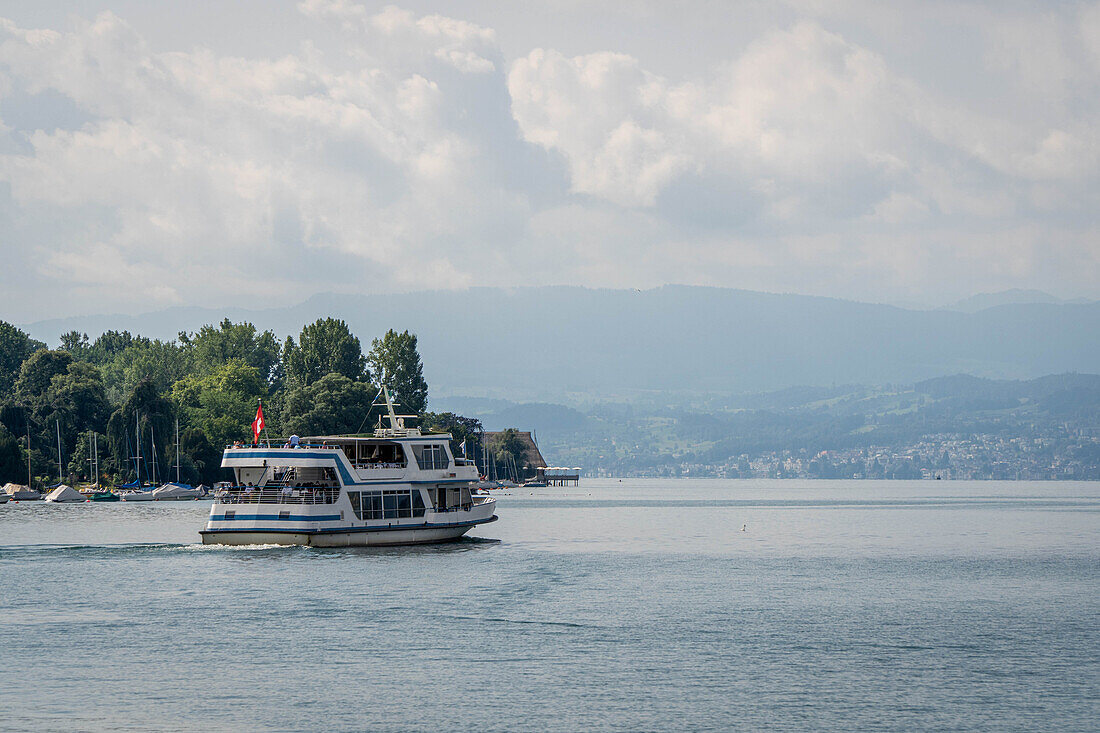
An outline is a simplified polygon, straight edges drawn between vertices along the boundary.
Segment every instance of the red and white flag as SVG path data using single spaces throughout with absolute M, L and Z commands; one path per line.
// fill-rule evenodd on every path
M 257 410 L 256 416 L 252 424 L 252 427 L 254 435 L 254 443 L 259 443 L 259 436 L 264 427 L 264 420 L 262 407 L 262 403 L 260 403 Z

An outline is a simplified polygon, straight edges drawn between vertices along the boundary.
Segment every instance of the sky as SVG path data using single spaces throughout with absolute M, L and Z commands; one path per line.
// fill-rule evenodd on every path
M 709 2 L 547 0 L 537 4 L 481 0 L 392 4 L 335 0 L 8 2 L 0 8 L 0 316 L 15 323 L 85 313 L 141 313 L 179 305 L 271 307 L 296 303 L 320 292 L 364 293 L 560 284 L 618 288 L 692 284 L 931 306 L 1008 288 L 1035 288 L 1063 298 L 1100 298 L 1100 4 L 1077 2 Z

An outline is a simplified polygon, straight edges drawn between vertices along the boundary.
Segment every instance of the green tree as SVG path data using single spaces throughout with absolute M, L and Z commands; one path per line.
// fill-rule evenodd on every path
M 251 423 L 254 417 L 258 401 L 267 393 L 267 383 L 258 369 L 234 357 L 204 376 L 190 375 L 176 382 L 172 389 L 172 399 L 179 405 L 186 424 L 201 430 L 208 440 L 217 446 L 223 446 L 236 440 L 251 437 Z
M 39 349 L 44 349 L 46 345 L 31 338 L 25 333 L 11 324 L 0 320 L 0 399 L 9 395 L 18 376 L 23 362 Z
M 24 430 L 29 429 L 33 446 L 32 461 L 35 471 L 56 472 L 57 458 L 55 421 L 62 417 L 54 411 L 49 390 L 53 379 L 66 374 L 73 358 L 67 352 L 47 350 L 43 348 L 36 351 L 23 363 L 13 388 L 12 403 L 16 410 L 11 412 L 5 411 L 5 416 L 12 427 L 15 422 L 13 413 L 17 411 Z M 63 437 L 68 438 L 70 426 L 67 421 Z M 72 442 L 66 441 L 65 449 L 71 448 Z
M 102 365 L 111 361 L 124 350 L 132 345 L 134 338 L 128 331 L 118 331 L 110 330 L 105 332 L 94 341 L 89 348 L 88 357 L 92 362 Z
M 73 359 L 69 353 L 41 348 L 36 351 L 23 363 L 14 385 L 15 399 L 21 404 L 32 405 L 44 400 L 52 379 L 57 376 L 66 372 Z
M 178 380 L 191 372 L 191 362 L 188 352 L 175 342 L 165 342 L 138 336 L 132 338 L 130 344 L 117 353 L 102 366 L 109 397 L 114 403 L 122 402 L 142 381 L 152 381 L 160 392 L 165 392 Z
M 344 320 L 325 318 L 303 327 L 296 345 L 293 339 L 288 337 L 284 349 L 284 365 L 289 386 L 296 387 L 308 386 L 330 373 L 337 373 L 353 381 L 369 381 L 369 375 L 359 339 L 353 335 Z
M 104 456 L 107 443 L 106 437 L 99 433 L 94 440 L 89 432 L 82 432 L 78 436 L 72 449 L 68 456 L 69 460 L 67 468 L 69 475 L 77 477 L 81 480 L 95 481 L 94 448 L 98 448 L 100 456 L 100 473 L 101 483 L 104 482 L 105 471 Z
M 388 387 L 394 401 L 400 405 L 398 412 L 413 414 L 422 413 L 426 408 L 428 396 L 428 388 L 423 375 L 423 367 L 417 349 L 417 336 L 406 331 L 400 334 L 390 329 L 382 339 L 374 339 L 368 359 L 370 369 L 377 379 L 380 386 Z
M 179 333 L 179 341 L 182 347 L 189 352 L 196 371 L 200 373 L 208 373 L 234 359 L 239 360 L 256 369 L 268 385 L 277 383 L 280 371 L 280 342 L 272 331 L 258 332 L 253 324 L 245 322 L 236 324 L 226 318 L 216 327 L 207 324 L 194 334 Z
M 10 482 L 17 483 L 22 483 L 26 481 L 26 462 L 25 455 L 19 442 L 4 426 L 0 424 L 0 485 Z
M 434 413 L 426 412 L 421 417 L 420 425 L 423 432 L 436 434 L 447 433 L 452 435 L 451 446 L 453 455 L 461 457 L 463 443 L 468 441 L 470 459 L 474 457 L 473 446 L 480 440 L 483 429 L 481 421 L 452 413 Z
M 134 456 L 140 435 L 143 480 L 149 478 L 148 467 L 154 457 L 160 466 L 165 466 L 169 448 L 174 444 L 174 435 L 176 412 L 174 404 L 166 398 L 153 380 L 145 379 L 136 384 L 122 403 L 112 414 L 107 424 L 107 437 L 113 462 L 122 475 L 133 476 Z M 157 448 L 155 457 L 151 448 L 154 440 Z
M 514 428 L 508 428 L 495 436 L 490 442 L 489 449 L 498 465 L 505 467 L 509 466 L 511 462 L 522 472 L 526 458 L 526 443 L 519 436 L 519 432 Z
M 354 381 L 341 374 L 330 373 L 311 384 L 293 388 L 287 392 L 282 417 L 282 423 L 286 432 L 307 435 L 345 434 L 359 431 L 365 422 L 376 392 L 374 387 L 364 382 Z
M 189 427 L 181 433 L 180 443 L 182 452 L 194 470 L 194 474 L 186 473 L 185 480 L 194 483 L 196 480 L 208 486 L 221 479 L 223 472 L 221 468 L 222 449 L 213 445 L 201 428 Z
M 82 360 L 88 358 L 91 347 L 87 334 L 75 330 L 62 334 L 60 338 L 60 350 L 70 353 L 74 359 Z
M 38 422 L 48 431 L 51 425 L 59 424 L 66 450 L 72 451 L 79 436 L 90 430 L 103 431 L 111 412 L 105 389 L 99 370 L 91 364 L 76 361 L 69 365 L 65 373 L 54 376 L 46 393 L 45 399 L 39 408 Z

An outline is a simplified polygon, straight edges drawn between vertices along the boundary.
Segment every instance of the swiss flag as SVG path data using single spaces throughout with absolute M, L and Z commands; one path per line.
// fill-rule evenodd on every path
M 256 416 L 252 424 L 252 427 L 254 435 L 254 443 L 259 443 L 259 436 L 265 425 L 263 416 L 262 403 L 260 403 L 257 410 Z

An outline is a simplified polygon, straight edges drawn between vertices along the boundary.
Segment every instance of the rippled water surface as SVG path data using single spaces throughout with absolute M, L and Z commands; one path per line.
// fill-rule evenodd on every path
M 1094 483 L 828 482 L 586 480 L 580 488 L 527 490 L 499 496 L 498 521 L 451 545 L 391 549 L 223 548 L 197 545 L 208 502 L 52 505 L 35 502 L 0 505 L 0 658 L 7 682 L 0 693 L 0 728 L 20 730 L 676 730 L 1097 730 L 1100 717 L 1100 485 Z

